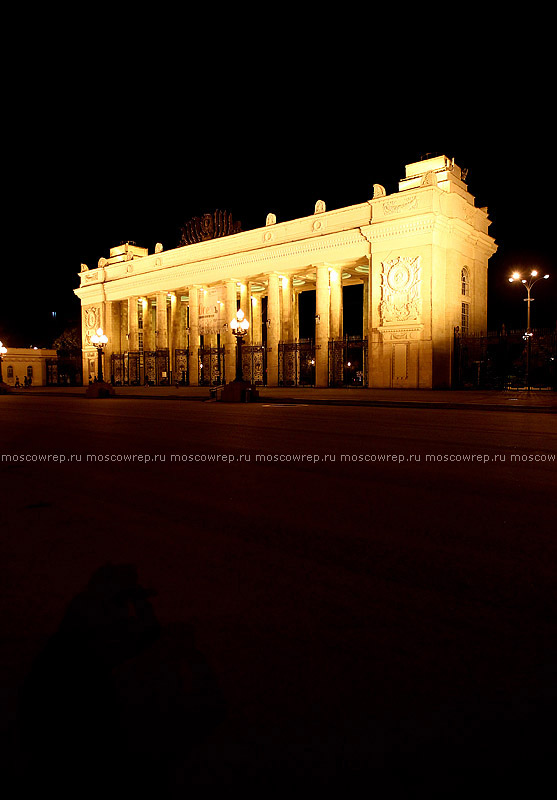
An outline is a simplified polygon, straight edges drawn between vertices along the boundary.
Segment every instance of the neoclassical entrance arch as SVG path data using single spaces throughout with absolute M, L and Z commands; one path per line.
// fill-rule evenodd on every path
M 206 365 L 210 364 L 210 382 L 232 380 L 236 372 L 236 347 L 229 323 L 240 307 L 250 322 L 244 367 L 255 380 L 270 385 L 352 385 L 353 378 L 370 387 L 430 388 L 450 386 L 454 327 L 466 316 L 469 333 L 486 330 L 488 260 L 496 249 L 486 208 L 477 208 L 459 167 L 444 155 L 407 165 L 397 192 L 389 195 L 376 183 L 369 201 L 330 211 L 318 200 L 311 215 L 282 223 L 270 212 L 263 227 L 241 233 L 229 222 L 212 226 L 221 233 L 213 239 L 191 233 L 184 245 L 167 251 L 159 244 L 152 253 L 129 242 L 111 249 L 109 257 L 100 259 L 95 270 L 82 265 L 80 288 L 74 290 L 82 303 L 83 364 L 85 382 L 94 353 L 91 336 L 100 325 L 108 336 L 107 352 L 123 381 L 152 374 L 154 381 L 207 382 Z M 350 344 L 343 326 L 343 295 L 350 286 L 361 286 L 361 345 Z M 312 291 L 316 304 L 309 337 L 301 328 L 300 295 Z M 359 362 L 352 376 L 352 359 Z

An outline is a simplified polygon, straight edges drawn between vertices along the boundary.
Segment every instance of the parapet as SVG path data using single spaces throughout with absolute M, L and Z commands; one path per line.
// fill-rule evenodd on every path
M 448 192 L 455 191 L 460 194 L 468 194 L 468 190 L 465 182 L 467 171 L 456 165 L 455 160 L 443 155 L 438 155 L 406 165 L 405 170 L 405 177 L 399 183 L 399 191 L 403 191 L 429 185 L 435 185 Z

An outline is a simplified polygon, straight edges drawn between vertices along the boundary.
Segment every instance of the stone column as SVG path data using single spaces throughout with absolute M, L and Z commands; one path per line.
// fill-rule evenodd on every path
M 102 316 L 102 326 L 104 333 L 109 340 L 103 350 L 103 377 L 105 381 L 110 382 L 112 375 L 112 354 L 120 352 L 119 302 L 115 301 L 106 301 L 103 305 Z
M 267 341 L 267 386 L 278 386 L 278 346 L 280 339 L 280 308 L 279 277 L 276 273 L 268 276 L 268 294 L 267 317 L 268 322 Z
M 369 305 L 369 304 L 369 278 L 363 281 L 363 337 L 368 336 Z M 368 341 L 369 343 L 369 336 Z
M 292 320 L 291 324 L 292 330 L 292 337 L 293 341 L 297 341 L 300 338 L 299 333 L 299 296 L 300 292 L 293 290 L 292 295 Z
M 369 269 L 367 287 L 367 325 L 365 332 L 368 337 L 368 384 L 369 388 L 381 386 L 379 369 L 380 355 L 380 334 L 375 330 L 380 323 L 378 315 L 378 301 L 380 298 L 380 271 L 381 267 L 380 262 L 376 262 L 371 253 L 371 246 L 370 244 L 369 265 Z M 374 280 L 373 272 L 374 267 L 377 274 Z
M 250 323 L 251 333 L 250 340 L 252 344 L 257 345 L 262 343 L 262 320 L 261 297 L 259 293 L 250 293 L 251 318 Z
M 128 340 L 128 301 L 123 299 L 120 303 L 120 332 L 121 352 L 124 353 L 129 349 Z
M 281 340 L 289 342 L 292 341 L 293 335 L 292 331 L 293 325 L 293 296 L 291 280 L 289 276 L 283 276 L 281 280 L 282 294 L 282 325 Z
M 128 352 L 132 351 L 136 351 L 139 349 L 138 336 L 138 296 L 134 296 L 127 299 L 128 307 L 128 321 L 127 344 L 127 348 Z
M 248 321 L 250 320 L 250 313 L 249 302 L 248 289 L 247 284 L 242 283 L 240 287 L 240 307 Z
M 330 269 L 329 275 L 330 283 L 330 339 L 338 339 L 342 337 L 342 269 Z
M 328 387 L 328 351 L 329 329 L 330 297 L 329 299 L 329 271 L 327 265 L 321 264 L 316 267 L 316 311 L 315 342 L 316 350 L 315 354 L 316 368 L 315 373 L 316 387 Z
M 143 301 L 143 347 L 144 351 L 151 351 L 155 349 L 152 307 L 152 298 L 148 296 Z
M 188 365 L 190 386 L 199 386 L 199 356 L 198 352 L 199 344 L 199 287 L 190 287 L 189 292 L 189 343 L 188 347 L 189 351 Z
M 181 296 L 181 291 L 170 293 L 170 314 L 169 341 L 168 345 L 169 349 L 169 367 L 174 379 L 176 379 L 175 370 L 175 353 L 176 349 L 184 349 L 183 336 L 184 329 Z
M 168 330 L 167 307 L 167 292 L 156 292 L 156 318 L 155 341 L 155 349 L 159 350 L 168 349 Z
M 225 359 L 225 378 L 226 382 L 234 381 L 236 374 L 236 339 L 230 327 L 230 322 L 235 318 L 237 309 L 237 286 L 235 281 L 230 280 L 226 282 L 225 309 L 225 323 L 227 326 L 224 333 Z

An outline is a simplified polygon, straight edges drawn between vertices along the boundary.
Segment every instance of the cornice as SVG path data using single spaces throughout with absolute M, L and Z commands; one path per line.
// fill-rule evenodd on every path
M 111 280 L 97 280 L 74 290 L 78 297 L 85 298 L 90 294 L 98 293 L 103 285 L 107 294 L 107 299 L 147 293 L 154 287 L 160 287 L 162 283 L 168 291 L 196 284 L 206 284 L 240 278 L 251 272 L 250 267 L 257 267 L 257 273 L 273 273 L 281 274 L 289 268 L 284 264 L 289 260 L 304 260 L 309 264 L 335 260 L 334 253 L 345 248 L 362 247 L 362 239 L 359 227 L 350 230 L 308 238 L 287 244 L 279 244 L 231 255 L 226 255 L 206 260 L 165 267 L 161 265 L 157 269 L 139 273 L 130 273 Z M 299 264 L 291 267 L 299 269 Z
M 361 228 L 361 233 L 369 243 L 387 240 L 396 237 L 402 237 L 422 235 L 433 231 L 437 224 L 436 216 L 431 214 L 417 219 L 406 219 L 398 221 L 393 221 L 383 222 L 374 220 L 370 225 Z

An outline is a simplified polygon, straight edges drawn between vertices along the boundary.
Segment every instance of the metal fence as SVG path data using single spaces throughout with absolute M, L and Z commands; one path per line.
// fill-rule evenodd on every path
M 512 331 L 482 335 L 462 336 L 455 330 L 454 345 L 454 365 L 453 384 L 455 388 L 511 389 L 518 388 L 557 389 L 557 332 L 549 330 L 533 330 L 529 336 L 523 331 Z
M 153 351 L 132 351 L 120 354 L 113 354 L 111 358 L 111 365 L 110 380 L 113 385 L 155 385 L 160 386 L 169 385 L 171 378 L 169 353 L 168 349 Z

